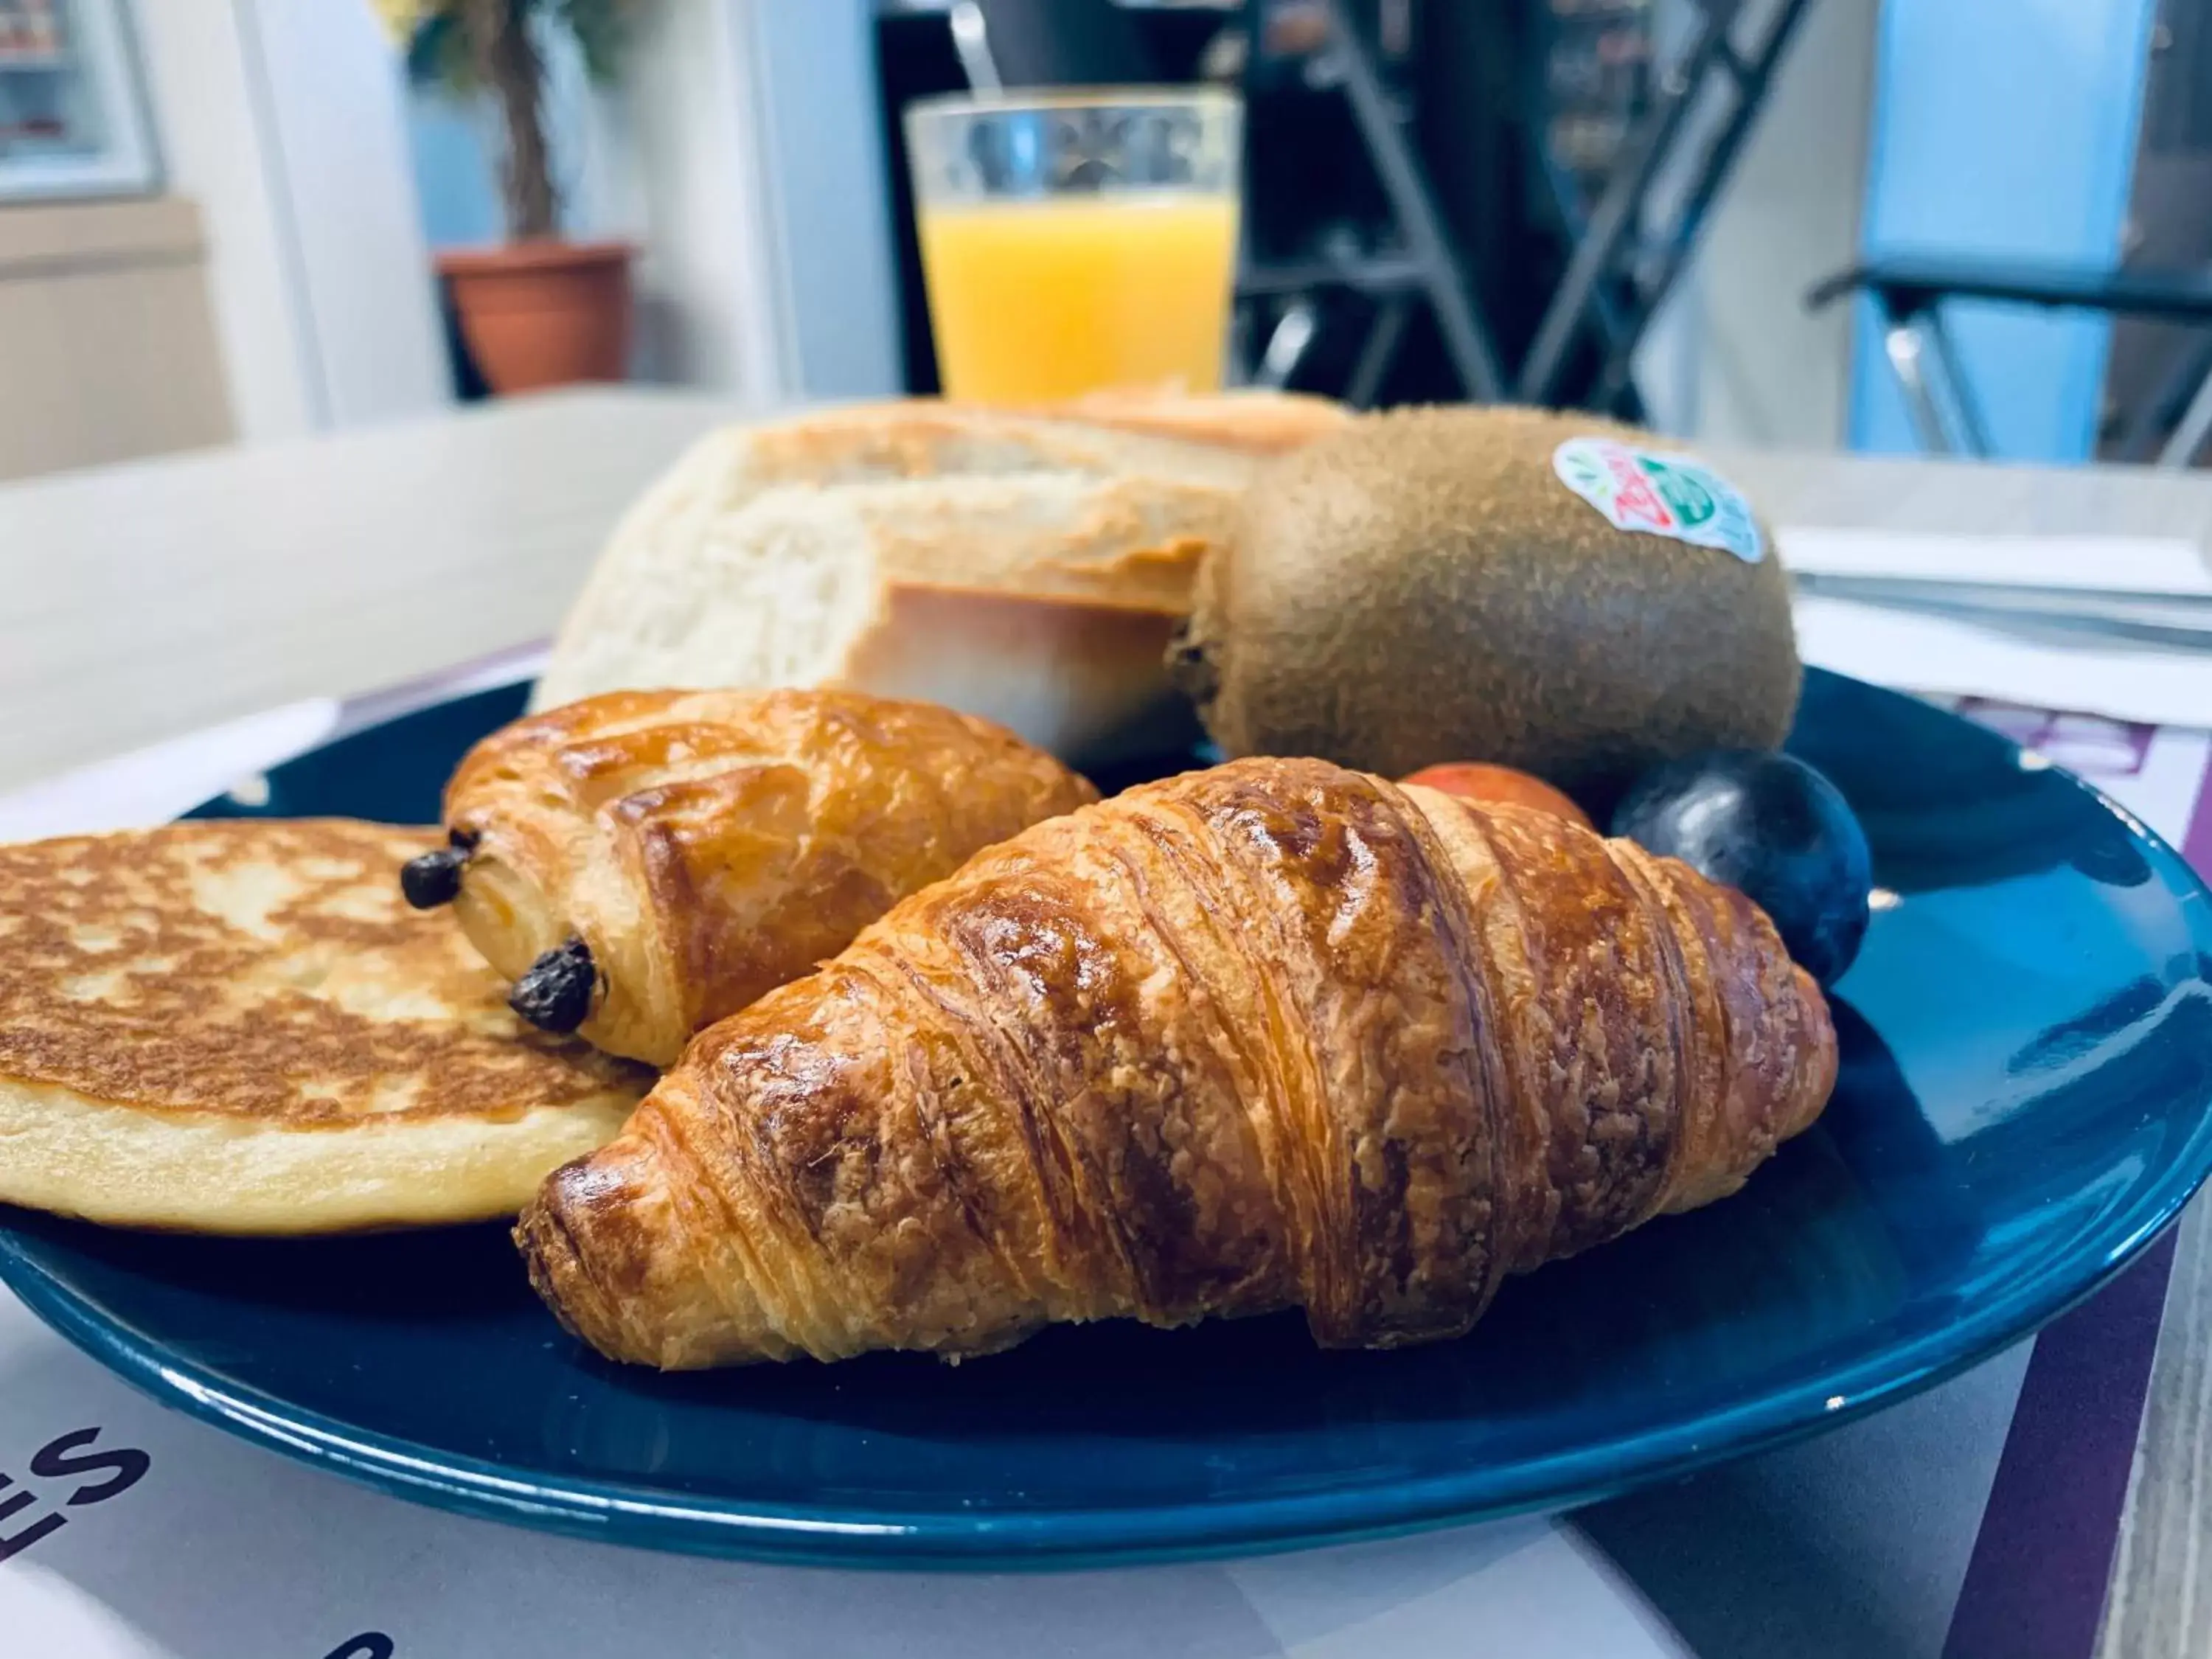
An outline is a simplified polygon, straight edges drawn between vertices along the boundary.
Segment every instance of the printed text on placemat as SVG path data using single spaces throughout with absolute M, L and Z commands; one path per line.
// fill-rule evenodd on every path
M 49 1441 L 30 1455 L 27 1476 L 19 1476 L 0 1467 L 0 1563 L 20 1553 L 62 1528 L 72 1518 L 63 1510 L 105 1503 L 137 1485 L 150 1469 L 151 1461 L 145 1452 L 129 1447 L 94 1449 L 102 1430 L 96 1426 L 72 1431 Z

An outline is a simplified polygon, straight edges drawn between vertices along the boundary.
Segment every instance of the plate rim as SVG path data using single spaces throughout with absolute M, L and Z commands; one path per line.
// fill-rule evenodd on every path
M 2156 1241 L 2203 1182 L 2137 1207 L 2150 1211 L 2102 1255 L 2084 1283 L 2059 1279 L 2046 1267 L 2010 1299 L 1910 1343 L 1738 1407 L 1717 1408 L 1673 1425 L 1516 1463 L 1510 1480 L 1494 1480 L 1486 1467 L 1320 1492 L 1160 1506 L 825 1514 L 804 1505 L 743 1499 L 686 1498 L 667 1488 L 576 1477 L 519 1474 L 510 1466 L 375 1433 L 218 1378 L 205 1366 L 160 1354 L 158 1342 L 102 1314 L 20 1250 L 15 1233 L 0 1227 L 0 1278 L 49 1327 L 143 1395 L 264 1448 L 434 1507 L 573 1535 L 689 1554 L 822 1566 L 1049 1571 L 1252 1554 L 1351 1542 L 1542 1510 L 1564 1510 L 1809 1437 L 1911 1397 L 1979 1363 L 2095 1294 Z M 2212 1141 L 2210 1112 L 2188 1145 Z
M 2079 1244 L 1950 1324 L 1911 1341 L 1666 1425 L 1519 1460 L 1501 1475 L 1487 1464 L 1316 1492 L 1159 1505 L 830 1513 L 805 1504 L 732 1498 L 690 1498 L 666 1486 L 540 1473 L 383 1435 L 225 1380 L 101 1310 L 47 1270 L 0 1211 L 0 1278 L 49 1328 L 141 1393 L 252 1443 L 415 1502 L 571 1535 L 690 1554 L 843 1567 L 1048 1571 L 1256 1553 L 1375 1538 L 1543 1510 L 1564 1510 L 1805 1437 L 1895 1403 L 1977 1364 L 2096 1293 L 2154 1243 L 2212 1176 L 2212 1094 L 2161 1179 L 2085 1225 Z M 2212 889 L 2172 846 L 2103 791 L 2061 767 L 2049 769 L 2088 795 L 2147 853 L 2200 946 L 2212 953 Z M 1844 676 L 1853 688 L 1970 726 L 1956 713 Z M 1978 726 L 1975 730 L 2017 753 L 2021 744 Z

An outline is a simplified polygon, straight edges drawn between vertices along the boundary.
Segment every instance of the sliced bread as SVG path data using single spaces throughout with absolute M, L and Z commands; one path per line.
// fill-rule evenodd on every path
M 1250 449 L 1068 419 L 921 402 L 859 407 L 713 434 L 697 444 L 625 517 L 565 623 L 534 701 L 541 708 L 623 687 L 835 686 L 934 701 L 998 720 L 1066 759 L 1093 763 L 1187 733 L 1161 665 L 1201 557 L 1225 535 L 1256 458 Z M 1270 398 L 1252 398 L 1251 419 L 1280 422 Z

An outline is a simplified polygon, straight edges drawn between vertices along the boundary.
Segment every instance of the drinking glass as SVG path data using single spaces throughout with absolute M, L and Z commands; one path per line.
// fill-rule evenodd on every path
M 1176 88 L 945 97 L 918 101 L 905 114 L 929 307 L 942 383 L 948 397 L 999 404 L 1051 400 L 1118 386 L 1218 390 L 1230 314 L 1237 231 L 1242 101 L 1226 90 Z

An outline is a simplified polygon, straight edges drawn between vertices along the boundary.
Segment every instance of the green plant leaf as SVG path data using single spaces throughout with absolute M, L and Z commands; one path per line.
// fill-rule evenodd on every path
M 556 18 L 572 33 L 578 44 L 587 73 L 592 80 L 604 83 L 615 79 L 635 5 L 624 0 L 547 0 Z
M 545 13 L 575 40 L 588 76 L 603 84 L 614 80 L 641 0 L 508 0 L 520 14 Z M 476 91 L 481 82 L 466 27 L 460 15 L 466 0 L 437 0 L 416 27 L 405 53 L 407 74 L 413 83 L 465 94 Z
M 475 59 L 456 4 L 450 3 L 418 23 L 406 52 L 406 71 L 412 84 L 438 88 L 460 95 L 473 92 L 479 84 Z

